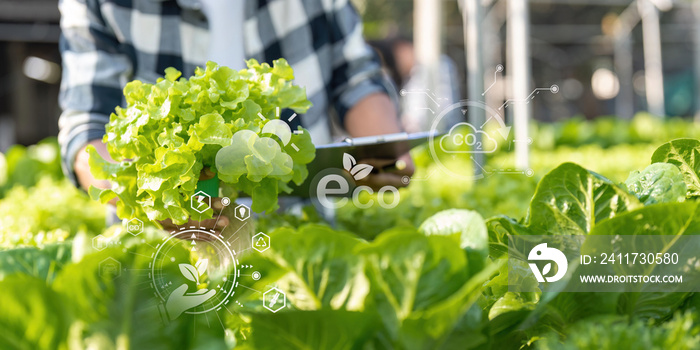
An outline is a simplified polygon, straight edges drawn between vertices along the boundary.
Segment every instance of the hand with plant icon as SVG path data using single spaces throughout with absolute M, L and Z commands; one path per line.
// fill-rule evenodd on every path
M 166 302 L 166 310 L 169 316 L 170 320 L 174 320 L 187 310 L 203 304 L 210 299 L 216 294 L 216 290 L 199 289 L 194 292 L 187 293 L 188 285 L 184 283 L 173 291 L 169 296 Z M 180 270 L 184 277 L 193 282 L 198 286 L 200 283 L 198 278 L 206 272 L 208 263 L 208 259 L 201 259 L 193 266 L 189 264 L 179 264 Z

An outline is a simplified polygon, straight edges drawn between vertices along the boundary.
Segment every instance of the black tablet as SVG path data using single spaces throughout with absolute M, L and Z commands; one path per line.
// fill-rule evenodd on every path
M 413 148 L 425 143 L 431 138 L 431 132 L 420 132 L 416 133 L 400 133 L 354 138 L 348 138 L 340 142 L 316 146 L 316 157 L 307 167 L 310 172 L 304 184 L 300 186 L 290 185 L 294 189 L 290 196 L 309 197 L 309 184 L 316 175 L 320 172 L 330 168 L 343 168 L 343 160 L 344 154 L 349 154 L 360 163 L 365 159 L 396 159 L 409 151 Z

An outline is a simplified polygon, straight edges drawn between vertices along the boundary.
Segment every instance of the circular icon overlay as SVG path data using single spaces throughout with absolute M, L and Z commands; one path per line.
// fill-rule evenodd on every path
M 237 279 L 240 275 L 239 265 L 235 251 L 231 249 L 231 243 L 226 241 L 212 230 L 204 228 L 184 228 L 173 232 L 156 246 L 149 265 L 150 271 L 149 276 L 156 295 L 163 303 L 168 316 L 172 321 L 184 313 L 191 314 L 200 314 L 219 309 L 229 303 L 238 284 Z
M 510 130 L 499 113 L 494 109 L 482 102 L 472 101 L 462 101 L 444 108 L 433 122 L 428 144 L 431 156 L 439 167 L 447 174 L 454 177 L 467 180 L 476 180 L 484 178 L 483 164 L 478 164 L 474 154 L 487 154 L 495 152 L 499 146 L 506 143 Z M 485 119 L 480 126 L 463 121 L 468 114 L 470 109 L 478 109 L 484 112 Z M 476 172 L 463 164 L 470 162 L 481 171 Z

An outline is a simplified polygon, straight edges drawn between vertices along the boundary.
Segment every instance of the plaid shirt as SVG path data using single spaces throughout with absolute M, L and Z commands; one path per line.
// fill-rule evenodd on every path
M 206 63 L 209 49 L 208 23 L 197 0 L 60 0 L 62 37 L 60 44 L 63 60 L 63 73 L 60 102 L 63 112 L 59 120 L 59 141 L 61 145 L 64 170 L 71 180 L 76 181 L 73 166 L 77 152 L 88 142 L 102 137 L 110 115 L 118 105 L 124 105 L 122 90 L 127 82 L 135 79 L 153 83 L 170 66 L 182 71 L 184 76 L 192 76 L 195 68 Z M 306 87 L 308 97 L 314 105 L 304 116 L 295 119 L 309 130 L 316 144 L 329 143 L 331 139 L 329 111 L 334 109 L 341 121 L 348 110 L 367 95 L 387 90 L 376 54 L 364 43 L 360 18 L 348 0 L 232 0 L 245 2 L 244 44 L 246 57 L 269 63 L 283 56 L 295 70 L 296 83 Z

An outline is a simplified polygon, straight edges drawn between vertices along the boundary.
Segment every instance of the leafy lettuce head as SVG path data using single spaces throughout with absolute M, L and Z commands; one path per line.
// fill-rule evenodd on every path
M 204 69 L 198 67 L 193 78 L 181 78 L 181 72 L 173 68 L 166 69 L 165 76 L 152 85 L 133 80 L 124 87 L 127 108 L 117 107 L 106 127 L 106 134 L 103 139 L 112 158 L 120 163 L 110 163 L 101 158 L 94 147 L 88 147 L 91 171 L 96 178 L 110 180 L 112 188 L 104 190 L 90 188 L 90 194 L 104 203 L 118 196 L 117 211 L 119 218 L 157 220 L 171 219 L 176 224 L 185 223 L 190 216 L 211 218 L 211 208 L 201 214 L 190 207 L 190 199 L 194 194 L 201 171 L 206 167 L 216 171 L 233 196 L 240 192 L 251 195 L 255 212 L 269 211 L 277 208 L 277 195 L 283 191 L 290 192 L 289 182 L 301 184 L 308 175 L 306 165 L 315 157 L 315 148 L 307 131 L 291 133 L 288 126 L 279 125 L 279 111 L 288 108 L 298 113 L 305 113 L 311 106 L 304 88 L 293 85 L 293 70 L 284 59 L 279 59 L 272 66 L 252 60 L 247 62 L 248 68 L 238 71 L 208 61 Z

